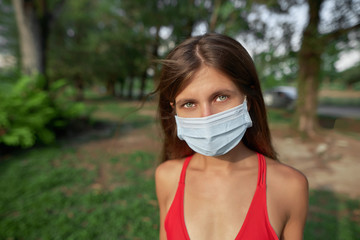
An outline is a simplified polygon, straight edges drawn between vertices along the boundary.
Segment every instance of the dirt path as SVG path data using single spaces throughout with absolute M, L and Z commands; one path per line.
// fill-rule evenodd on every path
M 298 169 L 304 173 L 308 177 L 310 188 L 315 189 L 322 189 L 334 191 L 339 193 L 343 193 L 356 198 L 360 197 L 360 189 L 359 185 L 360 179 L 360 171 L 359 156 L 358 152 L 360 147 L 360 142 L 354 139 L 332 131 L 326 132 L 326 137 L 321 141 L 307 142 L 295 137 L 287 136 L 288 132 L 286 129 L 277 128 L 273 130 L 274 144 L 279 153 L 281 161 Z

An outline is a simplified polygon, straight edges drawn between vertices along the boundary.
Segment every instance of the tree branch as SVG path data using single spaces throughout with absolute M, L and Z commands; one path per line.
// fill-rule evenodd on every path
M 222 0 L 215 0 L 214 3 L 213 10 L 212 8 L 212 13 L 210 19 L 209 26 L 209 30 L 210 32 L 214 32 L 217 24 L 219 13 L 222 2 Z
M 344 28 L 338 29 L 332 32 L 325 34 L 322 36 L 325 41 L 330 41 L 340 37 L 349 32 L 353 30 L 360 29 L 360 23 L 357 24 L 353 26 L 348 28 Z
M 48 17 L 49 25 L 53 25 L 52 24 L 59 16 L 61 12 L 63 7 L 66 0 L 61 0 L 57 2 L 51 12 L 48 12 Z

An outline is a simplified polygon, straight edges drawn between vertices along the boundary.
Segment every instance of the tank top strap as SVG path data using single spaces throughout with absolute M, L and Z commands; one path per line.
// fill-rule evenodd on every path
M 183 184 L 185 183 L 185 179 L 186 171 L 188 165 L 190 161 L 193 156 L 193 155 L 186 157 L 185 161 L 184 161 L 180 177 L 180 179 L 179 183 L 183 183 Z
M 262 154 L 258 153 L 257 152 L 258 158 L 258 186 L 266 186 L 266 160 L 264 156 Z

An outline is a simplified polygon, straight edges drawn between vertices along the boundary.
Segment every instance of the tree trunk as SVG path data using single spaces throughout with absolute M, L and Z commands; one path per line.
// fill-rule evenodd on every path
M 181 32 L 182 32 L 182 36 L 185 36 L 186 39 L 192 36 L 192 34 L 196 21 L 196 15 L 195 17 L 192 13 L 191 15 L 187 17 L 185 24 L 182 29 Z M 188 0 L 189 5 L 187 5 L 191 8 L 195 7 L 195 0 Z
M 124 97 L 125 79 L 121 77 L 121 78 L 118 79 L 120 89 L 119 92 L 120 90 L 119 97 L 122 98 Z
M 299 52 L 299 66 L 298 89 L 297 116 L 296 122 L 298 130 L 303 137 L 314 137 L 317 126 L 317 107 L 318 103 L 317 99 L 320 80 L 321 56 L 324 50 L 323 40 L 319 35 L 317 28 L 321 17 L 319 16 L 322 0 L 318 0 L 316 1 L 309 1 L 309 22 L 304 32 L 301 48 Z
M 40 26 L 40 55 L 41 53 L 40 62 L 40 72 L 43 76 L 45 80 L 45 84 L 44 89 L 47 90 L 49 89 L 49 80 L 47 74 L 47 61 L 48 41 L 50 29 L 50 14 L 48 8 L 47 0 L 40 0 L 39 3 L 40 3 L 39 7 L 41 8 L 40 10 L 42 13 L 39 18 Z
M 157 26 L 156 29 L 156 34 L 154 43 L 152 47 L 152 60 L 157 60 L 159 57 L 158 51 L 160 44 L 160 36 L 159 34 L 160 30 L 160 26 Z M 154 62 L 156 61 L 151 61 L 154 63 L 151 65 L 154 72 L 154 73 L 152 77 L 152 80 L 155 81 L 160 78 L 160 68 L 159 68 L 157 63 Z
M 298 123 L 298 129 L 302 136 L 307 137 L 314 137 L 317 126 L 317 107 L 318 103 L 317 99 L 319 88 L 320 78 L 319 80 L 320 66 L 320 56 L 313 55 L 308 61 L 300 61 L 299 66 L 300 71 L 298 81 L 298 103 L 297 107 Z
M 138 98 L 140 100 L 142 100 L 144 98 L 145 94 L 146 83 L 147 77 L 147 72 L 145 69 L 144 71 L 141 78 L 140 92 Z
M 20 42 L 21 64 L 23 73 L 29 75 L 36 73 L 42 73 L 42 68 L 41 63 L 43 62 L 42 58 L 41 49 L 41 40 L 40 33 L 41 35 L 40 24 L 37 17 L 36 7 L 35 9 L 34 1 L 12 0 L 15 12 L 16 19 L 17 23 Z
M 116 94 L 115 87 L 115 82 L 114 78 L 110 77 L 107 81 L 106 83 L 106 87 L 107 95 L 112 96 L 114 96 L 115 98 Z
M 219 12 L 222 2 L 222 0 L 215 0 L 212 12 L 210 19 L 209 26 L 209 32 L 214 32 L 216 28 L 217 23 L 219 14 Z
M 75 77 L 75 85 L 77 90 L 76 95 L 76 101 L 80 101 L 84 100 L 84 81 L 80 74 L 77 74 Z
M 128 80 L 129 82 L 128 90 L 127 99 L 131 100 L 132 98 L 133 100 L 133 93 L 134 81 L 135 81 L 134 77 L 130 76 Z
M 46 57 L 49 33 L 50 15 L 48 8 L 47 1 L 45 0 L 34 1 L 16 0 L 12 0 L 14 6 L 20 41 L 21 64 L 22 72 L 27 75 L 38 74 L 42 74 L 45 80 L 44 89 L 49 90 L 49 85 L 46 73 L 47 57 Z

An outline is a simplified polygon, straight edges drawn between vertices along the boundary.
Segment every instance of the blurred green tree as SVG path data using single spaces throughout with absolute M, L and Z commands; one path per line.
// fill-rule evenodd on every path
M 268 1 L 260 0 L 251 1 L 253 9 L 261 9 L 263 5 L 267 7 L 267 15 L 276 14 L 278 20 L 276 24 L 271 25 L 269 19 L 258 16 L 259 21 L 263 23 L 269 27 L 264 27 L 264 39 L 272 46 L 278 46 L 274 52 L 278 52 L 282 56 L 296 52 L 298 59 L 298 74 L 297 79 L 298 97 L 295 122 L 297 130 L 305 137 L 316 137 L 318 96 L 319 86 L 322 78 L 329 77 L 335 73 L 335 69 L 334 64 L 338 58 L 337 55 L 342 49 L 337 46 L 342 45 L 347 45 L 354 40 L 359 39 L 360 28 L 359 4 L 358 0 L 341 1 L 329 0 L 290 0 L 286 1 L 282 0 L 272 0 Z M 307 22 L 302 30 L 300 44 L 296 44 L 292 43 L 298 30 L 296 30 L 298 22 L 292 20 L 300 7 L 307 7 Z
M 258 71 L 259 77 L 262 83 L 262 87 L 265 89 L 270 88 L 281 85 L 295 85 L 298 70 L 297 59 L 297 54 L 294 52 L 290 52 L 286 55 L 277 56 L 273 47 L 270 51 L 259 53 L 254 56 L 254 61 L 256 65 Z
M 15 13 L 19 37 L 21 58 L 20 59 L 22 72 L 29 75 L 36 74 L 41 74 L 46 78 L 48 38 L 50 31 L 50 26 L 65 0 L 61 0 L 49 2 L 46 0 L 34 0 L 30 1 L 22 0 L 12 0 Z M 49 85 L 48 80 L 43 88 L 48 89 Z
M 76 90 L 76 100 L 82 100 L 83 98 L 85 85 L 94 80 L 93 71 L 93 64 L 92 59 L 96 57 L 95 49 L 92 48 L 91 41 L 98 32 L 97 29 L 97 23 L 95 17 L 96 1 L 88 1 L 80 0 L 78 1 L 69 1 L 64 5 L 62 13 L 54 25 L 52 33 L 50 36 L 48 53 L 49 59 L 49 77 L 53 80 L 62 78 L 66 78 L 72 83 Z
M 0 75 L 2 78 L 2 80 L 10 78 L 15 79 L 17 78 L 16 74 L 16 69 L 19 62 L 14 60 L 19 56 L 18 43 L 17 32 L 17 28 L 15 19 L 14 15 L 14 11 L 10 0 L 4 0 L 0 2 L 0 55 L 4 56 L 9 59 L 3 59 L 5 62 L 4 66 L 0 66 L 1 70 Z
M 341 81 L 345 83 L 347 88 L 349 89 L 353 89 L 353 86 L 358 83 L 360 83 L 360 63 L 359 63 L 354 66 L 343 71 L 344 72 L 339 73 L 339 77 L 341 80 Z
M 327 46 L 334 41 L 339 40 L 353 30 L 359 30 L 360 26 L 359 9 L 359 1 L 333 1 L 333 7 L 330 13 L 332 18 L 328 19 L 322 19 L 323 15 L 321 11 L 326 1 L 321 0 L 315 1 L 308 1 L 309 10 L 308 11 L 309 20 L 307 25 L 303 32 L 301 47 L 299 51 L 299 65 L 298 88 L 299 97 L 297 105 L 297 129 L 305 136 L 312 137 L 316 135 L 315 131 L 317 126 L 317 118 L 318 94 L 320 82 L 320 77 L 322 62 L 322 57 L 325 52 Z M 323 20 L 323 27 L 321 25 Z

